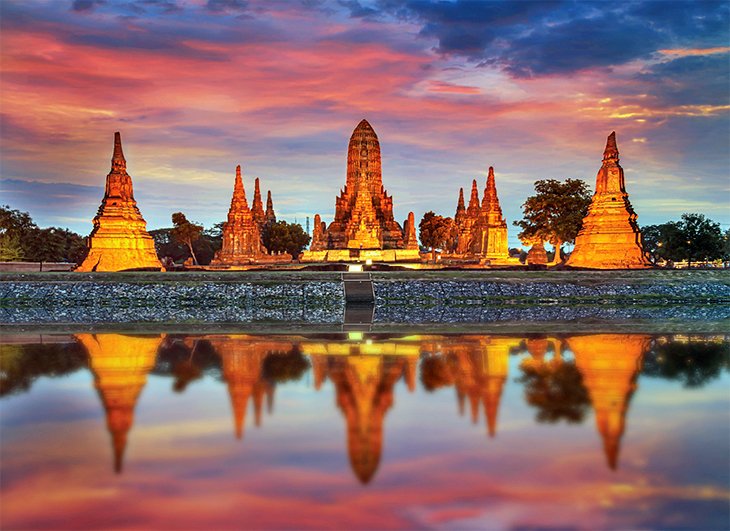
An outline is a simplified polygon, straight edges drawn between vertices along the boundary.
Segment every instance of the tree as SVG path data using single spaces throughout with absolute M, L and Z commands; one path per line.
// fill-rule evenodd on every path
M 692 340 L 685 342 L 671 340 L 664 343 L 659 343 L 645 356 L 641 376 L 657 377 L 672 380 L 678 380 L 687 388 L 699 388 L 709 381 L 720 377 L 723 370 L 730 371 L 730 345 L 724 341 L 714 341 L 705 339 L 700 341 Z
M 442 387 L 454 385 L 454 377 L 450 369 L 444 356 L 432 355 L 422 359 L 420 366 L 420 376 L 421 382 L 426 390 L 430 392 Z
M 435 261 L 435 249 L 444 247 L 448 242 L 451 236 L 453 220 L 451 218 L 438 215 L 431 211 L 425 213 L 419 224 L 419 238 L 422 244 L 431 250 L 432 260 Z
M 64 252 L 65 244 L 63 235 L 53 227 L 46 229 L 35 229 L 26 234 L 25 241 L 26 245 L 25 252 L 26 259 L 33 262 L 39 262 L 39 268 L 42 272 L 43 262 L 52 262 L 64 260 Z
M 570 423 L 579 423 L 583 421 L 586 412 L 590 404 L 588 393 L 583 383 L 581 374 L 572 362 L 554 362 L 544 363 L 537 366 L 525 366 L 521 367 L 523 375 L 517 382 L 525 384 L 525 394 L 528 404 L 537 408 L 538 412 L 536 418 L 538 422 L 556 423 L 562 419 Z
M 686 213 L 681 216 L 681 221 L 672 221 L 659 225 L 653 225 L 642 228 L 642 235 L 645 249 L 650 255 L 654 261 L 663 260 L 679 261 L 687 260 L 689 267 L 693 261 L 704 260 L 713 260 L 723 258 L 727 252 L 727 241 L 720 228 L 720 224 L 707 219 L 702 214 Z
M 20 238 L 16 233 L 3 232 L 0 235 L 0 261 L 19 261 L 23 259 L 23 250 L 20 243 Z
M 722 257 L 724 244 L 723 235 L 721 231 L 719 223 L 706 219 L 704 215 L 693 213 L 686 213 L 681 216 L 680 226 L 683 234 L 686 238 L 686 256 L 689 268 L 692 261 L 705 260 L 714 260 Z
M 262 234 L 262 242 L 268 251 L 274 253 L 286 252 L 296 259 L 299 255 L 309 243 L 311 239 L 309 235 L 305 232 L 301 225 L 296 223 L 290 224 L 284 221 L 278 221 L 272 224 L 265 225 Z
M 266 356 L 262 364 L 262 375 L 266 380 L 276 383 L 284 383 L 288 381 L 297 381 L 301 379 L 304 374 L 309 369 L 310 365 L 308 358 L 304 356 L 298 346 L 294 345 L 290 351 L 286 352 L 273 352 Z
M 658 263 L 663 260 L 666 261 L 677 261 L 682 260 L 685 255 L 686 242 L 686 238 L 679 223 L 675 222 L 668 222 L 663 224 L 646 226 L 641 229 L 644 249 L 648 254 L 653 263 Z
M 171 232 L 172 238 L 176 241 L 187 246 L 193 259 L 194 264 L 199 264 L 192 244 L 199 239 L 203 231 L 203 226 L 190 222 L 182 212 L 172 213 L 172 221 L 174 226 Z
M 547 241 L 555 247 L 555 254 L 551 265 L 558 262 L 562 245 L 566 243 L 573 243 L 582 225 L 582 220 L 586 216 L 591 200 L 591 192 L 584 180 L 568 179 L 561 183 L 557 180 L 549 179 L 536 181 L 535 186 L 536 195 L 528 197 L 523 206 L 523 220 L 515 221 L 514 225 L 523 229 L 518 236 L 521 240 L 533 241 L 538 240 Z

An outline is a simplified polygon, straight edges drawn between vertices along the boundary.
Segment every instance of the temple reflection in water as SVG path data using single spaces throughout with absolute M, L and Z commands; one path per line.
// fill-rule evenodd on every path
M 235 437 L 243 440 L 250 407 L 255 426 L 261 426 L 264 409 L 272 415 L 276 384 L 300 380 L 309 373 L 311 385 L 317 392 L 327 392 L 326 383 L 331 382 L 336 406 L 344 419 L 346 448 L 353 473 L 362 484 L 372 481 L 382 460 L 386 415 L 397 405 L 398 381 L 410 392 L 416 391 L 418 382 L 428 392 L 453 386 L 455 393 L 455 409 L 463 416 L 468 408 L 473 423 L 479 423 L 481 409 L 488 437 L 497 436 L 504 389 L 509 383 L 510 357 L 516 357 L 518 372 L 511 381 L 524 384 L 524 400 L 537 411 L 538 422 L 582 423 L 586 412 L 592 410 L 596 430 L 602 441 L 608 467 L 616 470 L 630 405 L 646 353 L 667 344 L 667 338 L 636 334 L 606 334 L 520 337 L 503 335 L 417 336 L 389 337 L 355 333 L 311 336 L 204 335 L 168 335 L 77 334 L 73 339 L 88 357 L 88 365 L 106 417 L 106 423 L 112 442 L 114 470 L 121 473 L 127 440 L 133 436 L 134 412 L 150 373 L 175 377 L 174 389 L 181 392 L 205 374 L 213 375 L 227 387 Z M 13 389 L 12 371 L 5 375 L 4 386 Z M 658 371 L 656 355 L 647 370 Z

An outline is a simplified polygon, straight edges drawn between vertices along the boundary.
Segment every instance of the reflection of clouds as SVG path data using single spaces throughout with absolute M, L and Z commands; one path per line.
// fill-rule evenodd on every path
M 388 412 L 381 465 L 371 485 L 362 489 L 353 478 L 343 444 L 343 420 L 334 403 L 331 382 L 315 394 L 310 374 L 297 382 L 279 385 L 275 412 L 260 430 L 252 430 L 241 445 L 231 438 L 231 420 L 224 383 L 207 378 L 205 384 L 191 386 L 183 395 L 171 394 L 167 379 L 151 377 L 137 406 L 124 476 L 113 476 L 109 469 L 109 443 L 102 416 L 92 420 L 73 418 L 76 403 L 55 412 L 56 418 L 3 431 L 3 527 L 77 528 L 81 527 L 212 528 L 250 527 L 309 528 L 413 528 L 417 527 L 510 529 L 518 527 L 657 528 L 679 525 L 698 528 L 720 513 L 730 494 L 725 476 L 716 472 L 727 463 L 722 447 L 700 450 L 708 438 L 715 440 L 726 426 L 715 411 L 727 406 L 726 376 L 692 392 L 681 390 L 677 382 L 639 378 L 640 390 L 633 399 L 618 472 L 608 471 L 590 418 L 577 427 L 535 425 L 530 411 L 509 405 L 524 402 L 520 391 L 502 396 L 498 438 L 486 440 L 483 432 L 458 419 L 453 387 L 436 394 L 408 393 L 402 384 L 394 387 L 395 405 Z M 68 387 L 63 379 L 49 381 L 43 392 L 22 394 L 14 407 L 41 411 L 61 393 L 79 390 L 85 409 L 100 409 L 86 373 L 87 386 Z M 393 343 L 400 348 L 427 344 L 430 351 L 448 349 L 457 339 L 424 337 Z M 499 337 L 481 345 L 470 335 L 473 354 L 519 344 L 521 338 Z M 526 357 L 522 349 L 517 356 L 500 349 L 500 356 L 508 356 L 509 374 L 516 375 Z M 591 349 L 604 361 L 613 359 L 621 349 L 606 340 L 602 349 Z M 555 358 L 556 339 L 548 338 L 554 350 L 543 357 L 548 364 Z M 540 344 L 532 341 L 532 352 L 541 357 Z M 315 340 L 310 346 L 322 350 L 325 340 Z M 689 508 L 683 512 L 663 510 L 669 506 Z M 255 337 L 239 336 L 241 343 L 257 341 Z M 488 357 L 475 367 L 490 368 Z M 712 507 L 712 512 L 693 511 L 697 507 Z M 291 339 L 275 339 L 284 346 Z

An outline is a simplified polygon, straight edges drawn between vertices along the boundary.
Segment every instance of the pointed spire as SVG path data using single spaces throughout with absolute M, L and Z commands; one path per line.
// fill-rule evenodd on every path
M 236 174 L 234 186 L 234 190 L 232 202 L 234 202 L 237 200 L 243 203 L 243 208 L 248 208 L 244 185 L 243 186 L 241 171 L 241 166 L 237 164 L 236 169 Z
M 456 210 L 457 214 L 465 211 L 464 191 L 462 186 L 459 190 L 459 196 Z
M 266 210 L 265 214 L 266 222 L 272 224 L 276 222 L 276 215 L 274 209 L 271 191 L 269 190 L 267 193 L 267 201 Z
M 126 169 L 126 160 L 124 156 L 122 147 L 121 136 L 120 132 L 115 132 L 114 137 L 114 147 L 112 159 L 112 169 Z
M 604 151 L 603 158 L 604 161 L 608 161 L 610 160 L 618 162 L 619 156 L 619 152 L 617 146 L 616 139 L 616 135 L 615 131 L 608 136 L 607 141 L 606 147 Z
M 470 216 L 477 216 L 480 210 L 480 205 L 478 188 L 477 181 L 473 179 L 472 185 L 471 194 L 468 207 L 468 212 Z
M 494 171 L 494 169 L 491 165 L 488 170 L 487 185 L 487 190 L 494 191 L 496 195 L 496 189 Z
M 254 197 L 251 210 L 255 221 L 262 224 L 265 220 L 265 216 L 261 197 L 260 186 L 259 178 L 255 178 L 255 184 Z

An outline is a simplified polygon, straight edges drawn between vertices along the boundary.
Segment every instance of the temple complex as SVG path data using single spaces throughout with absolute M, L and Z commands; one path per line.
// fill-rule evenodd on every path
M 476 180 L 473 181 L 469 203 L 465 208 L 463 187 L 460 189 L 454 221 L 454 237 L 446 256 L 452 259 L 459 258 L 470 260 L 477 259 L 484 263 L 495 264 L 515 262 L 509 256 L 506 221 L 503 215 L 497 194 L 494 171 L 494 167 L 489 167 L 487 181 L 481 203 Z
M 88 353 L 91 371 L 94 376 L 95 386 L 105 410 L 108 430 L 111 436 L 114 454 L 114 471 L 121 474 L 128 433 L 134 423 L 134 410 L 139 396 L 147 381 L 147 375 L 154 366 L 158 348 L 162 340 L 161 336 L 129 336 L 114 334 L 80 334 L 75 337 L 84 347 Z
M 300 262 L 369 260 L 380 261 L 420 261 L 417 244 L 414 240 L 415 226 L 410 233 L 405 233 L 393 216 L 393 201 L 384 188 L 382 180 L 380 145 L 376 133 L 366 120 L 362 120 L 352 133 L 348 148 L 346 184 L 336 199 L 334 221 L 326 228 L 321 227 L 321 218 L 316 214 L 311 249 L 303 253 Z
M 233 194 L 227 220 L 223 225 L 222 247 L 216 254 L 210 265 L 214 267 L 237 266 L 271 261 L 284 262 L 291 261 L 291 255 L 269 255 L 261 240 L 261 232 L 264 226 L 276 220 L 270 191 L 268 195 L 266 212 L 263 208 L 258 178 L 256 178 L 253 208 L 249 208 L 242 179 L 240 165 L 237 165 Z
M 93 220 L 94 227 L 88 240 L 89 252 L 82 264 L 75 269 L 80 272 L 101 271 L 118 271 L 134 269 L 163 269 L 156 252 L 154 242 L 146 229 L 146 224 L 134 199 L 132 181 L 126 170 L 126 160 L 123 153 L 120 133 L 116 131 L 110 172 L 107 176 L 104 195 L 96 216 Z
M 623 169 L 619 164 L 619 153 L 616 142 L 615 131 L 609 135 L 603 157 L 603 162 L 596 179 L 596 188 L 588 211 L 576 240 L 574 249 L 566 263 L 567 266 L 601 269 L 650 268 L 650 263 L 643 249 L 641 234 L 636 220 L 637 216 L 629 201 L 625 186 Z
M 614 471 L 617 467 L 620 444 L 625 428 L 625 419 L 631 398 L 636 388 L 636 379 L 641 367 L 643 356 L 650 346 L 650 337 L 645 335 L 631 334 L 601 334 L 597 335 L 575 336 L 567 338 L 567 346 L 574 354 L 576 366 L 583 377 L 583 383 L 587 389 L 595 412 L 596 425 L 603 440 L 604 450 L 608 465 Z

